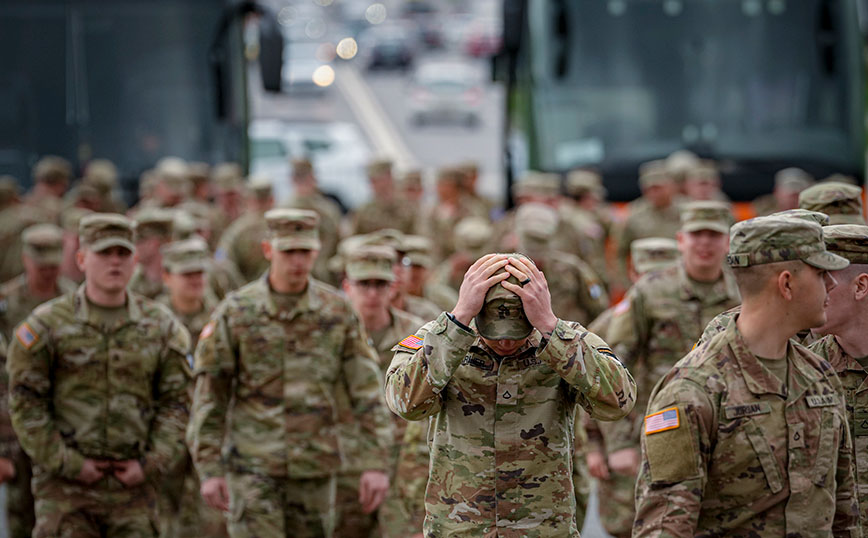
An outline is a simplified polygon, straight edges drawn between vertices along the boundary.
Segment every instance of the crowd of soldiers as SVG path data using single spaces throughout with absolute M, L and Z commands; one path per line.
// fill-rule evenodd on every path
M 125 207 L 113 163 L 94 159 L 76 176 L 67 160 L 49 155 L 33 166 L 33 188 L 23 195 L 13 177 L 0 179 L 0 353 L 6 362 L 0 400 L 0 482 L 7 484 L 10 536 L 317 537 L 578 536 L 593 480 L 598 484 L 601 523 L 612 536 L 755 535 L 857 535 L 868 528 L 867 470 L 868 404 L 863 405 L 868 351 L 868 237 L 860 188 L 841 175 L 818 182 L 798 168 L 777 173 L 773 193 L 753 202 L 754 218 L 736 224 L 715 163 L 682 151 L 639 168 L 640 197 L 617 213 L 606 202 L 600 175 L 588 169 L 559 174 L 528 172 L 513 185 L 514 208 L 505 211 L 476 191 L 480 171 L 470 161 L 438 170 L 430 197 L 421 170 L 394 176 L 391 162 L 377 159 L 367 167 L 373 200 L 348 214 L 319 190 L 311 161 L 293 160 L 291 178 L 244 177 L 238 164 L 205 165 L 166 157 L 140 177 L 138 204 Z M 274 181 L 291 181 L 291 198 L 275 201 Z

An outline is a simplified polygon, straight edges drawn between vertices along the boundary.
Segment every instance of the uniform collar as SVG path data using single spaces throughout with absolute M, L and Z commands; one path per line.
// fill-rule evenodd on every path
M 89 303 L 86 294 L 86 283 L 82 283 L 75 292 L 73 300 L 74 314 L 77 320 L 87 324 L 90 324 L 89 313 Z M 137 301 L 132 297 L 129 291 L 127 291 L 125 305 L 127 313 L 126 319 L 122 321 L 136 323 L 142 319 L 142 312 L 141 307 Z
M 677 265 L 678 274 L 681 283 L 679 294 L 681 300 L 685 300 L 698 299 L 704 303 L 713 304 L 723 302 L 729 299 L 737 299 L 740 297 L 734 277 L 731 271 L 727 268 L 723 268 L 722 276 L 712 286 L 710 293 L 706 294 L 698 292 L 693 283 L 694 281 L 687 275 L 683 261 Z
M 321 302 L 318 296 L 312 291 L 312 279 L 309 277 L 307 285 L 301 297 L 291 312 L 281 312 L 274 301 L 273 293 L 268 280 L 269 271 L 266 271 L 256 282 L 256 287 L 259 295 L 262 299 L 263 311 L 271 317 L 278 317 L 282 319 L 293 319 L 296 315 L 306 312 L 315 311 L 321 306 Z

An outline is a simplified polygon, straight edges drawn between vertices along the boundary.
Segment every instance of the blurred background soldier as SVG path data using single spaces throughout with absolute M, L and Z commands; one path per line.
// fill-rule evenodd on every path
M 447 259 L 440 263 L 435 272 L 434 281 L 448 285 L 455 293 L 459 289 L 465 273 L 473 263 L 487 252 L 493 233 L 493 228 L 489 220 L 479 217 L 466 217 L 457 224 L 454 231 L 454 243 L 457 251 Z
M 814 184 L 814 178 L 806 172 L 798 168 L 791 167 L 779 171 L 775 174 L 774 183 L 774 189 L 772 193 L 761 196 L 753 201 L 753 208 L 756 216 L 762 216 L 799 207 L 799 194 Z
M 400 284 L 407 295 L 424 298 L 433 303 L 442 310 L 450 310 L 457 302 L 457 292 L 448 286 L 432 280 L 432 274 L 431 270 L 434 264 L 432 249 L 432 242 L 426 237 L 414 235 L 404 235 L 399 243 L 398 248 L 400 258 L 396 266 L 396 270 Z
M 425 191 L 423 181 L 423 175 L 421 170 L 416 169 L 405 172 L 401 177 L 397 185 L 401 199 L 407 202 L 413 207 L 424 207 L 425 202 L 424 197 Z M 418 225 L 414 225 L 415 229 L 419 229 Z
M 17 276 L 23 271 L 22 260 L 22 248 L 21 235 L 24 229 L 32 225 L 42 223 L 54 223 L 51 219 L 46 218 L 43 212 L 38 208 L 23 204 L 20 199 L 20 190 L 16 179 L 9 176 L 3 176 L 0 180 L 0 253 L 0 282 L 4 282 Z
M 88 163 L 85 169 L 82 184 L 90 185 L 97 191 L 99 198 L 99 208 L 95 211 L 114 213 L 124 213 L 129 209 L 117 192 L 118 186 L 118 171 L 114 164 L 110 161 L 106 159 L 94 159 Z
M 607 194 L 599 173 L 587 170 L 574 170 L 568 173 L 565 186 L 566 194 L 559 210 L 562 217 L 576 229 L 582 239 L 579 245 L 579 257 L 592 267 L 600 280 L 608 285 L 608 273 L 605 246 L 612 224 L 611 216 L 603 203 Z
M 684 185 L 684 193 L 687 199 L 695 201 L 713 200 L 729 202 L 729 198 L 721 191 L 721 183 L 720 174 L 716 162 L 709 160 L 700 160 L 695 166 L 688 169 L 685 174 Z
M 153 207 L 143 209 L 136 213 L 135 221 L 136 235 L 136 253 L 138 262 L 129 284 L 129 290 L 153 299 L 163 292 L 162 265 L 161 248 L 172 240 L 172 228 L 174 220 L 174 213 L 170 210 Z
M 372 192 L 372 200 L 357 209 L 352 218 L 352 235 L 364 234 L 387 228 L 393 228 L 405 233 L 415 233 L 416 219 L 415 215 L 421 208 L 405 204 L 396 194 L 392 173 L 392 162 L 387 160 L 376 160 L 368 165 L 367 172 Z
M 269 265 L 263 254 L 261 245 L 267 234 L 267 225 L 264 214 L 274 207 L 271 181 L 267 177 L 256 176 L 251 178 L 247 186 L 247 211 L 231 223 L 220 238 L 215 255 L 218 260 L 228 260 L 236 266 L 245 282 L 253 281 L 263 274 Z
M 675 183 L 678 195 L 686 195 L 686 179 L 689 171 L 700 164 L 700 160 L 697 155 L 688 150 L 677 150 L 666 157 L 663 161 L 663 166 L 667 174 L 672 178 Z
M 433 257 L 439 261 L 445 259 L 453 253 L 455 248 L 453 242 L 454 229 L 458 221 L 465 217 L 472 216 L 487 217 L 488 213 L 485 207 L 469 198 L 461 196 L 462 171 L 455 167 L 443 167 L 438 172 L 436 182 L 436 200 L 425 209 L 421 223 L 424 227 L 423 233 L 433 241 Z
M 204 204 L 211 204 L 214 195 L 213 190 L 213 185 L 211 179 L 211 168 L 207 163 L 201 162 L 189 162 L 187 168 L 187 176 L 191 186 L 191 200 Z
M 164 208 L 174 208 L 189 198 L 192 192 L 192 184 L 189 178 L 189 171 L 186 161 L 176 157 L 167 157 L 159 160 L 155 168 L 158 179 L 156 183 L 153 195 L 153 200 L 156 206 Z
M 84 279 L 84 275 L 81 271 L 76 261 L 76 254 L 79 249 L 79 235 L 78 233 L 80 221 L 83 216 L 93 213 L 91 210 L 80 208 L 67 208 L 62 215 L 63 243 L 63 258 L 61 262 L 61 276 L 79 285 Z
M 468 207 L 479 207 L 480 209 L 474 209 L 473 213 L 481 212 L 483 217 L 490 219 L 493 213 L 496 208 L 496 204 L 491 200 L 483 196 L 478 191 L 479 173 L 479 163 L 475 161 L 469 160 L 458 164 L 457 169 L 462 175 L 460 186 L 461 190 L 461 195 Z
M 34 501 L 30 487 L 31 471 L 29 460 L 21 448 L 11 422 L 8 406 L 8 398 L 9 388 L 6 367 L 8 346 L 6 338 L 0 333 L 0 484 L 6 484 L 6 500 L 5 513 L 9 538 L 31 538 L 35 521 Z M 26 469 L 23 473 L 22 466 Z
M 862 197 L 862 190 L 859 186 L 838 182 L 823 182 L 806 189 L 799 194 L 799 208 L 808 210 L 821 212 L 830 216 L 830 225 L 841 224 L 866 224 L 863 208 Z
M 212 168 L 211 175 L 214 186 L 214 201 L 216 208 L 212 222 L 212 236 L 209 243 L 213 249 L 224 232 L 232 222 L 242 215 L 245 209 L 245 194 L 243 178 L 243 174 L 239 165 L 235 163 L 222 163 Z
M 73 171 L 70 163 L 64 158 L 52 155 L 48 155 L 40 159 L 34 167 L 32 172 L 34 184 L 32 189 L 25 195 L 24 200 L 25 205 L 38 209 L 40 222 L 58 224 L 63 205 L 62 199 L 70 183 Z

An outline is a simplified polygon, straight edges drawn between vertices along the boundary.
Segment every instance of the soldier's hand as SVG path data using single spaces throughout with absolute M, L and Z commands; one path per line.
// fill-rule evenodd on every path
M 545 335 L 550 335 L 558 321 L 552 310 L 550 294 L 545 277 L 542 272 L 531 263 L 518 258 L 510 258 L 509 263 L 506 267 L 506 271 L 517 278 L 519 282 L 527 282 L 522 285 L 516 285 L 509 282 L 502 282 L 503 287 L 519 296 L 522 302 L 523 310 L 531 325 Z
M 497 254 L 489 254 L 476 261 L 466 272 L 459 290 L 459 297 L 457 303 L 452 312 L 453 316 L 464 325 L 469 325 L 471 321 L 479 312 L 483 306 L 485 295 L 490 287 L 508 278 L 509 274 L 505 272 L 498 273 L 500 269 L 507 265 L 508 260 L 505 256 Z
M 602 452 L 594 450 L 587 453 L 586 460 L 590 475 L 595 478 L 604 480 L 609 478 L 609 470 L 607 465 L 605 456 Z
M 200 493 L 207 504 L 213 508 L 224 512 L 229 510 L 229 493 L 227 484 L 225 478 L 221 477 L 214 477 L 206 480 L 201 484 Z
M 639 450 L 632 448 L 626 448 L 614 452 L 608 456 L 608 467 L 615 473 L 627 476 L 637 476 L 640 462 L 640 457 Z
M 389 488 L 389 479 L 386 473 L 379 471 L 366 471 L 360 476 L 359 489 L 359 501 L 362 506 L 363 512 L 367 514 L 371 513 L 378 508 L 385 498 Z
M 132 487 L 142 484 L 145 479 L 144 473 L 141 465 L 138 460 L 124 460 L 113 463 L 113 474 L 121 483 L 128 487 Z
M 0 483 L 3 483 L 12 479 L 16 476 L 16 472 L 14 462 L 7 458 L 0 458 Z
M 84 460 L 82 467 L 76 479 L 80 482 L 86 485 L 92 484 L 103 478 L 104 472 L 110 469 L 112 465 L 111 462 L 91 459 L 88 458 Z

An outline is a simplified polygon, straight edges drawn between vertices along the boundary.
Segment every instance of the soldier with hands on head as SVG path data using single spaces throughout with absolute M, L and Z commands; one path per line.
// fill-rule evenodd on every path
M 398 343 L 386 380 L 386 399 L 392 411 L 409 420 L 431 419 L 431 462 L 426 498 L 425 535 L 442 537 L 473 536 L 529 537 L 578 536 L 572 478 L 573 421 L 578 404 L 595 418 L 615 420 L 627 414 L 633 406 L 635 383 L 604 341 L 577 323 L 558 319 L 553 312 L 545 276 L 523 255 L 488 254 L 470 267 L 460 289 L 458 304 Z
M 633 536 L 859 536 L 858 507 L 852 471 L 851 441 L 841 384 L 830 364 L 793 340 L 797 332 L 826 322 L 824 307 L 830 290 L 837 284 L 828 272 L 845 268 L 849 261 L 825 250 L 822 227 L 815 223 L 791 218 L 759 217 L 732 226 L 728 258 L 742 297 L 742 310 L 723 332 L 689 352 L 653 389 L 642 429 L 642 465 L 637 485 L 636 514 Z
M 389 482 L 386 472 L 392 436 L 390 419 L 382 397 L 382 377 L 362 327 L 350 304 L 333 288 L 309 277 L 320 247 L 317 230 L 318 216 L 314 211 L 295 209 L 274 209 L 263 215 L 269 231 L 261 247 L 270 267 L 262 277 L 225 297 L 203 330 L 195 354 L 196 386 L 188 433 L 190 451 L 202 482 L 201 493 L 210 506 L 228 512 L 228 531 L 233 538 L 330 537 L 334 522 L 335 474 L 342 469 L 360 469 L 359 501 L 366 513 L 375 510 L 385 497 Z
M 36 500 L 36 524 L 34 538 L 65 536 L 156 537 L 154 485 L 184 456 L 183 433 L 187 418 L 189 373 L 186 358 L 190 335 L 166 308 L 126 290 L 135 265 L 133 225 L 126 217 L 116 214 L 95 214 L 84 217 L 80 222 L 81 248 L 77 257 L 86 281 L 74 292 L 39 306 L 15 331 L 10 347 L 7 365 L 10 385 L 10 412 L 19 441 L 33 463 L 32 491 Z

